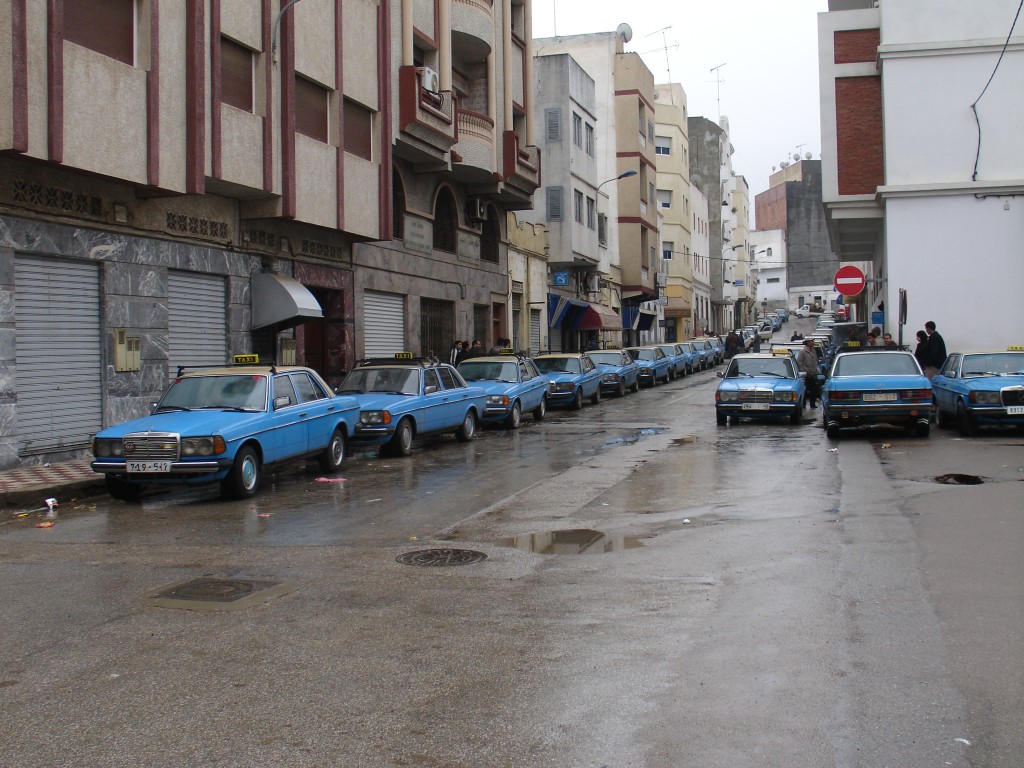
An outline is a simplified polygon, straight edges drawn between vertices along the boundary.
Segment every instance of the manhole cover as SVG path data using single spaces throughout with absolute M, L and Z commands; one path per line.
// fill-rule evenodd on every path
M 434 549 L 421 550 L 405 553 L 396 557 L 396 561 L 401 564 L 425 567 L 438 567 L 457 566 L 477 563 L 487 559 L 487 555 L 482 552 L 464 549 L 440 548 Z
M 263 580 L 236 579 L 209 577 L 200 577 L 153 590 L 144 596 L 152 603 L 162 607 L 181 608 L 197 610 L 235 610 L 247 607 L 293 591 L 296 586 L 292 583 Z
M 950 473 L 935 477 L 935 482 L 941 484 L 964 485 L 974 485 L 983 484 L 984 480 L 978 476 L 968 474 Z

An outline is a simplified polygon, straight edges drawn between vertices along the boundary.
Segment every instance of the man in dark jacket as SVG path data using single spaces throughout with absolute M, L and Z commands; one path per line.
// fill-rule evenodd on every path
M 943 338 L 937 331 L 935 321 L 927 321 L 925 325 L 925 330 L 928 335 L 924 351 L 923 372 L 930 380 L 936 375 L 946 359 L 947 353 Z

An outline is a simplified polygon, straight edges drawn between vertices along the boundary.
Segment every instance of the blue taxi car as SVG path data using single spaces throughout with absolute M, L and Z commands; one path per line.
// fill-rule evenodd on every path
M 786 417 L 793 425 L 801 422 L 806 392 L 806 386 L 803 375 L 799 372 L 792 356 L 786 350 L 785 354 L 744 353 L 733 356 L 727 369 L 717 374 L 723 379 L 715 393 L 717 425 L 727 425 L 730 419 L 749 418 L 771 418 Z
M 548 401 L 550 405 L 569 405 L 575 410 L 582 409 L 584 399 L 589 398 L 594 405 L 599 404 L 601 397 L 601 384 L 602 372 L 586 352 L 552 352 L 539 355 L 533 360 L 539 372 L 547 376 L 549 382 L 548 391 Z
M 591 351 L 587 353 L 601 371 L 601 385 L 602 393 L 615 394 L 620 397 L 625 396 L 627 389 L 635 393 L 639 388 L 639 366 L 628 353 L 621 349 L 606 349 Z
M 528 412 L 538 421 L 543 419 L 547 410 L 548 378 L 538 371 L 530 357 L 503 350 L 500 355 L 471 358 L 459 363 L 457 370 L 468 384 L 482 387 L 488 395 L 482 417 L 483 422 L 500 423 L 511 429 L 518 429 L 523 413 Z
M 668 383 L 670 379 L 670 368 L 672 363 L 662 350 L 652 344 L 648 346 L 641 346 L 627 347 L 626 350 L 639 365 L 639 381 L 642 386 L 654 386 L 660 381 Z
M 938 425 L 942 427 L 950 426 L 954 421 L 961 434 L 967 436 L 976 434 L 978 428 L 985 426 L 1014 425 L 1019 430 L 1024 429 L 1024 347 L 1015 347 L 1003 352 L 973 353 L 953 353 L 948 356 L 939 372 L 932 380 Z
M 701 362 L 701 355 L 695 342 L 684 341 L 677 344 L 677 345 L 686 357 L 687 363 L 687 373 L 691 374 L 700 370 Z
M 363 360 L 349 373 L 338 388 L 338 393 L 352 396 L 359 404 L 359 417 L 352 436 L 353 443 L 381 446 L 382 455 L 409 456 L 414 438 L 419 436 L 452 432 L 460 442 L 468 442 L 476 437 L 478 424 L 485 411 L 487 395 L 482 387 L 468 385 L 454 368 L 433 358 L 416 358 L 400 353 L 395 359 L 381 358 Z
M 716 350 L 708 340 L 704 339 L 694 339 L 690 342 L 696 349 L 700 356 L 700 369 L 705 370 L 713 367 L 717 364 L 716 354 Z
M 821 393 L 823 425 L 829 438 L 836 439 L 843 428 L 880 423 L 906 426 L 921 437 L 928 437 L 933 407 L 933 395 L 931 383 L 923 374 L 914 354 L 897 350 L 870 351 L 863 349 L 859 351 L 840 352 L 833 359 Z
M 147 485 L 183 483 L 190 485 L 219 482 L 224 495 L 242 499 L 256 494 L 264 468 L 295 459 L 315 457 L 324 473 L 339 471 L 359 419 L 359 404 L 353 398 L 336 396 L 318 374 L 308 368 L 259 365 L 257 356 L 237 356 L 235 360 L 248 365 L 187 371 L 181 369 L 150 415 L 101 430 L 92 440 L 93 470 L 104 474 L 107 490 L 113 498 L 129 501 L 137 499 Z
M 663 343 L 654 345 L 664 352 L 670 363 L 669 374 L 669 379 L 672 380 L 685 377 L 689 358 L 688 352 L 681 350 L 677 344 L 671 343 Z

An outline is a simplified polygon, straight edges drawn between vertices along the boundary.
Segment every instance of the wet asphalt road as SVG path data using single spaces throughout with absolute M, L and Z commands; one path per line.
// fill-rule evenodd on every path
M 253 501 L 225 502 L 202 490 L 153 494 L 136 508 L 101 497 L 63 506 L 57 526 L 44 530 L 13 522 L 0 523 L 0 765 L 23 766 L 589 766 L 1018 766 L 1024 763 L 1024 565 L 1024 523 L 1020 507 L 1024 439 L 1014 433 L 965 440 L 938 430 L 924 442 L 890 429 L 828 443 L 817 423 L 714 425 L 712 372 L 573 412 L 555 411 L 515 432 L 489 429 L 467 446 L 446 437 L 420 444 L 410 460 L 351 456 L 337 483 L 318 482 L 316 469 L 292 468 L 275 476 Z M 235 611 L 181 610 L 147 602 L 150 590 L 200 576 L 279 582 L 287 594 Z M 415 549 L 461 547 L 487 554 L 484 562 L 446 569 L 401 565 L 394 558 Z M 950 487 L 931 480 L 954 470 L 984 476 L 982 485 Z M 577 555 L 581 540 L 602 553 Z M 608 534 L 559 535 L 580 528 Z

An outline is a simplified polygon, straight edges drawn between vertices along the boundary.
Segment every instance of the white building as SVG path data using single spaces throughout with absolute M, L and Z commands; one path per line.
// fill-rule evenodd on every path
M 829 0 L 829 12 L 819 15 L 819 56 L 822 134 L 823 195 L 833 247 L 842 262 L 863 260 L 871 264 L 874 280 L 860 300 L 867 311 L 885 310 L 885 329 L 897 333 L 900 289 L 907 291 L 908 307 L 904 341 L 910 341 L 927 320 L 935 320 L 950 350 L 1024 343 L 1024 324 L 1020 321 L 1019 290 L 1024 280 L 1024 86 L 1024 23 L 1015 22 L 1020 0 L 990 0 L 984 3 L 936 3 L 932 0 Z
M 769 311 L 790 306 L 789 293 L 787 281 L 787 258 L 785 232 L 779 228 L 770 230 L 757 230 L 750 232 L 751 269 L 756 282 L 759 316 Z

